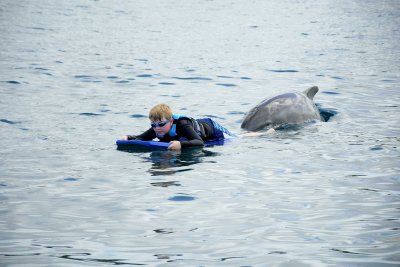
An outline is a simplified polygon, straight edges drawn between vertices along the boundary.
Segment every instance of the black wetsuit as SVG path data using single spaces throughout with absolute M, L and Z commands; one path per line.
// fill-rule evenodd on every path
M 205 141 L 214 140 L 214 129 L 212 125 L 208 122 L 199 120 L 197 121 L 200 127 L 199 132 L 195 131 L 194 124 L 190 119 L 186 118 L 181 118 L 172 122 L 176 125 L 176 136 L 170 136 L 169 133 L 162 137 L 157 136 L 153 128 L 148 129 L 148 130 L 141 134 L 136 136 L 128 135 L 128 140 L 134 140 L 132 139 L 148 141 L 152 140 L 157 137 L 161 142 L 168 142 L 176 140 L 180 142 L 182 147 L 203 146 Z

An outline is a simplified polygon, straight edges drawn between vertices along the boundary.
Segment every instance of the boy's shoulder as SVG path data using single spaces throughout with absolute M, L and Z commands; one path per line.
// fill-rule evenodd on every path
M 188 117 L 181 117 L 173 120 L 177 121 L 177 123 L 184 122 L 191 122 L 192 120 L 192 118 Z
M 187 125 L 191 126 L 193 125 L 192 122 L 191 118 L 183 117 L 175 120 L 178 127 L 179 126 L 187 126 Z

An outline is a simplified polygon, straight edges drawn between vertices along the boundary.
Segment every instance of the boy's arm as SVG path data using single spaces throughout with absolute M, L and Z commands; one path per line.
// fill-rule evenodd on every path
M 130 140 L 138 140 L 149 141 L 154 139 L 155 137 L 156 139 L 156 135 L 153 129 L 151 128 L 149 129 L 143 133 L 139 135 L 127 135 L 129 141 Z
M 181 136 L 182 137 L 183 137 L 188 140 L 180 140 L 181 145 L 182 149 L 184 147 L 198 146 L 202 146 L 204 145 L 204 141 L 202 139 L 194 129 L 192 124 L 189 120 L 183 119 L 177 123 L 177 130 Z

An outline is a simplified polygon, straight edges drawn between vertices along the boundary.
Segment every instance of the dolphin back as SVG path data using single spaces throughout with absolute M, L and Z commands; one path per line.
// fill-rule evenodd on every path
M 276 127 L 285 124 L 297 124 L 315 120 L 322 120 L 318 109 L 313 101 L 314 96 L 319 90 L 317 86 L 313 86 L 302 92 L 293 92 L 277 95 L 266 99 L 253 108 L 248 112 L 241 125 L 241 128 L 250 131 L 258 131 L 265 128 Z

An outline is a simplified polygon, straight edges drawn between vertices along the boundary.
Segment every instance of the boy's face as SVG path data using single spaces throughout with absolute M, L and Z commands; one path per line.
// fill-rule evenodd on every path
M 170 119 L 169 120 L 164 117 L 163 116 L 161 121 L 157 121 L 151 122 L 151 125 L 157 136 L 163 136 L 167 134 L 170 130 L 172 126 L 173 122 L 172 118 Z

